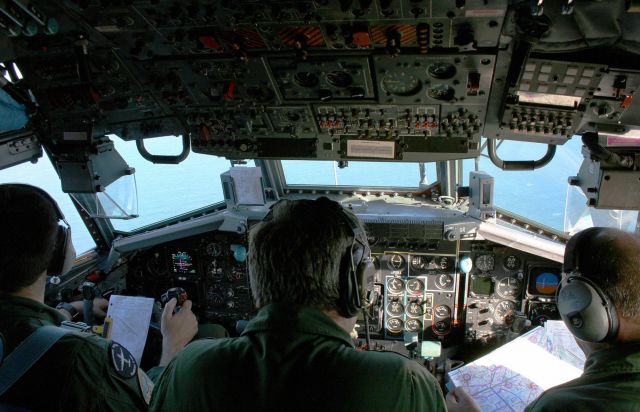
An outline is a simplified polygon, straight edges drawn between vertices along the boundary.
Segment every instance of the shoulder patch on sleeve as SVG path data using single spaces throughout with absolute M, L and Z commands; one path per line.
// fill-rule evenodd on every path
M 112 367 L 119 376 L 125 378 L 131 378 L 136 376 L 138 368 L 136 360 L 128 350 L 117 342 L 111 342 L 109 349 L 109 353 L 111 360 Z

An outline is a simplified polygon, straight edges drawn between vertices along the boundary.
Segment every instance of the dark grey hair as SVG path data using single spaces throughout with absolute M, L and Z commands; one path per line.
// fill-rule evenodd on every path
M 258 307 L 278 302 L 310 306 L 323 310 L 336 309 L 339 296 L 339 277 L 341 262 L 345 253 L 350 253 L 353 237 L 350 229 L 339 215 L 341 207 L 338 203 L 323 197 L 316 200 L 308 200 L 282 201 L 275 205 L 265 220 L 252 228 L 249 237 L 248 267 L 253 296 Z M 344 213 L 352 213 L 346 209 Z
M 640 320 L 640 239 L 637 235 L 609 228 L 600 228 L 599 230 L 586 233 L 584 238 L 580 240 L 576 247 L 580 272 L 597 283 L 609 297 L 620 315 L 626 318 Z

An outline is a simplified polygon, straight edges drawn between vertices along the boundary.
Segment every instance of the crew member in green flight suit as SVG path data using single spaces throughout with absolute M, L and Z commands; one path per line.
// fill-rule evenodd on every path
M 2 184 L 0 188 L 0 290 L 0 333 L 3 337 L 5 359 L 26 338 L 38 328 L 47 325 L 58 325 L 67 318 L 63 313 L 44 304 L 45 288 L 48 274 L 65 272 L 73 263 L 75 256 L 66 222 L 56 202 L 45 192 L 37 187 L 19 184 Z M 133 356 L 121 345 L 91 334 L 67 334 L 54 344 L 0 399 L 0 403 L 33 410 L 62 411 L 146 411 L 153 385 L 148 376 L 138 368 Z M 173 316 L 174 299 L 166 305 L 162 318 L 163 349 L 159 366 L 163 368 L 197 333 L 197 323 L 189 301 L 184 303 L 181 310 Z

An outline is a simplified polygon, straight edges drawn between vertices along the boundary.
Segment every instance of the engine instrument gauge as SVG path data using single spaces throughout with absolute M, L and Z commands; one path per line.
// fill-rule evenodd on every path
M 416 319 L 408 319 L 406 322 L 406 330 L 410 332 L 420 332 L 422 329 L 422 322 Z
M 294 81 L 299 85 L 306 88 L 311 88 L 316 86 L 319 82 L 318 76 L 313 73 L 309 72 L 297 72 L 294 76 Z
M 503 298 L 508 299 L 516 299 L 520 292 L 521 284 L 519 279 L 511 277 L 506 277 L 497 282 L 496 287 L 496 293 Z
M 418 270 L 426 269 L 427 265 L 427 260 L 422 256 L 412 256 L 411 259 L 411 268 Z
M 415 295 L 416 294 L 421 294 L 424 290 L 424 283 L 421 279 L 412 278 L 407 281 L 406 287 L 408 292 Z
M 494 257 L 492 255 L 486 254 L 482 254 L 477 257 L 475 263 L 476 266 L 480 271 L 485 272 L 490 271 L 494 269 L 495 261 Z
M 452 276 L 448 274 L 439 274 L 441 275 L 437 275 L 436 279 L 435 284 L 438 289 L 446 289 L 450 288 L 453 284 L 454 281 Z
M 514 255 L 509 255 L 504 258 L 503 263 L 504 268 L 510 271 L 514 271 L 518 270 L 521 266 L 522 263 L 520 258 Z
M 427 90 L 427 96 L 437 100 L 448 101 L 452 100 L 455 96 L 455 90 L 451 87 L 445 84 L 437 84 Z
M 218 280 L 223 278 L 223 271 L 221 267 L 219 267 L 215 261 L 211 261 L 207 266 L 206 270 L 208 279 L 211 280 Z
M 401 319 L 397 318 L 388 318 L 386 326 L 387 326 L 387 330 L 392 333 L 400 333 L 402 330 L 403 326 L 403 322 Z
M 405 96 L 411 96 L 416 94 L 420 91 L 422 84 L 418 78 L 412 75 L 402 72 L 389 72 L 381 79 L 381 87 L 388 95 Z
M 451 316 L 451 310 L 449 306 L 445 305 L 439 305 L 434 308 L 434 313 L 437 318 L 447 318 Z
M 393 254 L 389 257 L 388 261 L 388 265 L 390 269 L 395 270 L 399 270 L 403 268 L 405 264 L 405 260 L 403 256 L 398 254 Z
M 446 270 L 450 267 L 451 261 L 449 257 L 443 256 L 441 258 L 440 256 L 439 263 L 440 269 L 445 270 Z
M 353 82 L 353 79 L 351 75 L 344 71 L 332 71 L 326 75 L 327 82 L 336 87 L 340 87 L 341 88 L 350 86 Z
M 391 293 L 398 294 L 396 293 L 401 293 L 404 291 L 405 283 L 402 279 L 396 277 L 392 277 L 387 279 L 387 290 Z
M 400 316 L 404 313 L 404 308 L 403 304 L 397 301 L 391 301 L 387 306 L 387 311 L 390 315 L 395 316 Z
M 450 63 L 446 62 L 438 62 L 430 65 L 427 69 L 427 73 L 431 76 L 435 78 L 443 80 L 444 79 L 448 79 L 453 77 L 456 73 L 456 69 L 454 65 Z
M 222 253 L 222 248 L 220 244 L 211 242 L 213 243 L 208 243 L 205 248 L 205 250 L 206 254 L 213 257 L 217 257 L 221 255 Z
M 415 317 L 420 317 L 424 314 L 424 310 L 422 305 L 417 302 L 410 302 L 406 307 L 406 313 L 408 316 Z
M 509 318 L 512 317 L 516 307 L 515 303 L 511 301 L 501 301 L 495 306 L 494 313 L 494 317 L 498 323 L 503 323 L 508 322 Z

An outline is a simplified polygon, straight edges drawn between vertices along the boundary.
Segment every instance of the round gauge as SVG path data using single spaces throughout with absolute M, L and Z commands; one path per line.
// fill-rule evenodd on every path
M 406 330 L 410 332 L 420 332 L 422 329 L 422 324 L 419 320 L 415 319 L 408 319 L 406 322 Z
M 443 335 L 448 333 L 450 329 L 450 324 L 451 323 L 446 320 L 438 320 L 440 321 L 436 321 L 433 325 L 433 329 L 435 333 L 439 335 Z
M 222 248 L 220 244 L 216 243 L 208 243 L 205 248 L 205 250 L 206 254 L 213 257 L 217 257 L 221 255 L 222 253 Z
M 400 316 L 402 315 L 404 311 L 404 307 L 400 302 L 396 301 L 391 301 L 387 306 L 387 312 L 392 316 Z
M 504 268 L 510 271 L 514 271 L 518 270 L 521 266 L 521 262 L 522 263 L 520 258 L 514 255 L 509 255 L 504 258 L 503 263 Z
M 226 277 L 229 282 L 233 282 L 241 280 L 244 275 L 244 272 L 239 270 L 234 269 L 226 273 Z
M 207 265 L 206 271 L 207 273 L 207 277 L 211 280 L 221 279 L 223 276 L 222 268 L 217 266 L 217 264 L 214 260 Z
M 336 87 L 342 88 L 350 86 L 353 82 L 353 79 L 351 75 L 344 71 L 332 71 L 326 75 L 327 82 L 332 85 Z
M 446 289 L 450 288 L 453 284 L 454 281 L 452 276 L 448 274 L 440 274 L 439 276 L 438 274 L 435 283 L 437 288 L 440 289 Z
M 147 271 L 153 275 L 159 277 L 164 277 L 167 273 L 166 261 L 165 261 L 162 256 L 159 252 L 155 252 L 151 255 L 150 255 L 146 262 Z
M 406 313 L 408 316 L 415 317 L 421 317 L 424 313 L 423 306 L 417 302 L 410 302 L 406 307 Z
M 496 293 L 503 298 L 508 299 L 516 299 L 520 292 L 521 283 L 519 279 L 510 277 L 508 277 L 500 280 L 496 285 Z
M 416 270 L 422 270 L 426 268 L 427 266 L 427 262 L 424 256 L 412 256 L 411 259 L 411 268 L 415 269 Z
M 400 333 L 402 330 L 403 326 L 403 322 L 401 319 L 397 318 L 389 318 L 387 321 L 387 330 L 392 333 Z
M 450 266 L 451 262 L 449 257 L 443 256 L 439 258 L 439 265 L 442 270 L 447 270 Z
M 437 84 L 427 90 L 427 96 L 436 100 L 449 101 L 453 99 L 455 95 L 455 90 L 451 87 L 445 84 Z
M 392 254 L 389 258 L 387 263 L 388 263 L 389 268 L 393 270 L 399 270 L 403 268 L 405 264 L 405 260 L 403 256 L 398 254 Z
M 313 73 L 309 72 L 297 72 L 294 76 L 294 80 L 299 86 L 307 88 L 311 88 L 317 86 L 319 82 L 318 76 Z
M 411 96 L 416 94 L 420 91 L 422 84 L 418 78 L 412 75 L 401 72 L 389 72 L 381 79 L 381 87 L 388 95 L 405 96 Z
M 404 291 L 405 283 L 402 279 L 395 277 L 391 277 L 393 278 L 388 278 L 387 283 L 387 288 L 390 293 L 395 293 L 393 294 L 401 293 Z
M 406 285 L 407 291 L 411 293 L 412 294 L 421 294 L 424 290 L 424 283 L 422 280 L 413 278 L 408 280 Z
M 439 305 L 434 308 L 434 313 L 437 318 L 447 318 L 451 316 L 451 310 L 449 306 L 445 305 Z
M 431 76 L 438 79 L 448 79 L 454 77 L 456 73 L 456 69 L 454 65 L 450 63 L 444 62 L 438 62 L 430 65 L 427 69 L 427 73 Z
M 508 322 L 509 318 L 513 318 L 513 312 L 515 311 L 516 307 L 515 303 L 511 301 L 501 301 L 495 306 L 494 313 L 494 317 L 497 322 L 501 323 Z
M 488 254 L 484 254 L 479 256 L 478 256 L 475 261 L 475 265 L 480 271 L 485 272 L 493 270 L 494 268 L 495 261 L 493 256 Z

